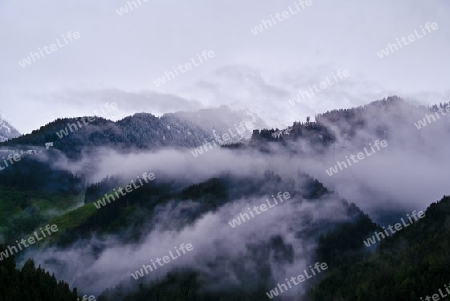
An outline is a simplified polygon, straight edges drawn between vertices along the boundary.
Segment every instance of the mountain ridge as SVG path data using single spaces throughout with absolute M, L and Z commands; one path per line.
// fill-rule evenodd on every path
M 237 111 L 232 110 L 225 106 L 214 109 L 204 109 L 197 112 L 185 112 L 169 113 L 158 117 L 150 113 L 137 113 L 117 121 L 108 120 L 101 117 L 59 118 L 43 126 L 29 134 L 1 143 L 0 146 L 43 146 L 49 142 L 53 142 L 53 148 L 58 149 L 70 157 L 75 158 L 79 157 L 83 148 L 109 147 L 119 150 L 126 150 L 132 148 L 150 150 L 160 149 L 165 147 L 186 148 L 196 147 L 215 138 L 214 134 L 220 135 L 234 129 L 236 125 L 245 122 L 251 122 L 255 128 L 266 126 L 263 120 L 245 110 Z

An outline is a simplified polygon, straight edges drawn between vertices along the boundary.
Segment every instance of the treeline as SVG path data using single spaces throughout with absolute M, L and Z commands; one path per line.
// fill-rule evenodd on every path
M 442 288 L 450 282 L 450 221 L 450 197 L 444 197 L 440 202 L 431 204 L 426 211 L 424 218 L 402 230 L 392 236 L 382 240 L 374 253 L 351 265 L 344 265 L 333 271 L 329 277 L 324 280 L 316 287 L 308 292 L 306 300 L 323 301 L 344 301 L 348 300 L 359 301 L 397 300 L 402 301 L 418 300 L 422 297 L 430 296 Z
M 48 163 L 39 161 L 28 157 L 23 157 L 20 161 L 13 164 L 0 171 L 0 186 L 16 189 L 22 191 L 42 191 L 56 193 L 76 194 L 84 190 L 85 182 L 84 175 L 77 175 L 65 170 L 53 169 Z
M 207 139 L 213 139 L 211 132 L 204 129 L 200 126 L 179 117 L 175 114 L 159 117 L 146 113 L 138 113 L 115 122 L 98 116 L 92 121 L 88 122 L 87 117 L 73 118 L 59 118 L 52 122 L 43 126 L 29 134 L 0 143 L 0 146 L 12 147 L 30 145 L 38 145 L 43 147 L 48 142 L 53 142 L 51 149 L 59 150 L 66 156 L 72 159 L 81 159 L 82 155 L 96 154 L 99 147 L 105 147 L 121 151 L 129 152 L 131 149 L 146 150 L 170 146 L 175 147 L 194 147 L 201 144 Z M 67 127 L 71 125 L 72 131 Z
M 265 142 L 278 142 L 285 143 L 291 141 L 295 141 L 300 138 L 308 140 L 312 146 L 319 145 L 327 145 L 333 142 L 335 138 L 331 131 L 323 124 L 316 122 L 308 122 L 304 123 L 300 122 L 294 122 L 292 126 L 285 130 L 273 129 L 254 130 L 252 135 L 250 144 L 261 146 Z
M 36 268 L 32 260 L 28 260 L 20 270 L 16 268 L 15 256 L 11 256 L 0 261 L 0 301 L 21 301 L 25 300 L 40 301 L 76 301 L 78 297 L 76 289 L 70 290 L 69 285 L 62 281 L 57 281 L 54 275 L 51 275 L 39 266 Z M 0 244 L 0 253 L 5 251 L 4 246 Z
M 251 195 L 264 197 L 275 189 L 299 194 L 305 199 L 316 200 L 330 193 L 320 182 L 303 174 L 299 174 L 300 186 L 296 189 L 290 181 L 285 181 L 278 175 L 271 171 L 266 171 L 262 177 L 249 179 L 242 179 L 226 176 L 215 178 L 180 189 L 177 183 L 152 183 L 140 188 L 100 209 L 82 225 L 67 234 L 68 241 L 92 231 L 101 232 L 105 230 L 113 232 L 120 227 L 126 228 L 129 235 L 131 225 L 137 229 L 135 239 L 139 239 L 144 223 L 154 224 L 155 207 L 170 200 L 181 201 L 194 200 L 198 205 L 183 209 L 183 215 L 169 222 L 171 227 L 183 227 L 199 218 L 204 213 L 216 210 L 231 200 Z M 285 261 L 292 260 L 293 253 L 292 246 L 286 243 L 281 236 L 268 237 L 267 242 L 256 246 L 249 246 L 253 251 L 253 259 L 259 263 L 257 269 L 258 279 L 251 279 L 252 285 L 244 284 L 212 291 L 207 289 L 212 282 L 196 272 L 190 271 L 175 271 L 152 283 L 131 283 L 137 286 L 136 290 L 130 289 L 128 281 L 104 292 L 98 299 L 103 301 L 128 300 L 181 300 L 186 301 L 227 300 L 258 301 L 267 298 L 266 292 L 276 284 L 272 276 L 270 264 L 270 254 L 276 253 L 278 260 Z M 343 223 L 326 223 L 320 228 L 321 235 L 317 235 L 317 228 L 303 235 L 317 236 L 319 248 L 315 257 L 319 260 L 338 266 L 360 259 L 365 251 L 361 242 L 370 232 L 376 230 L 376 225 L 354 205 L 346 205 L 348 216 L 352 217 L 350 221 Z M 235 262 L 234 266 L 243 274 L 247 273 L 244 258 L 242 262 Z M 100 183 L 93 186 L 101 186 Z
M 119 179 L 112 177 L 107 176 L 107 177 L 101 180 L 100 182 L 94 183 L 90 185 L 86 188 L 84 202 L 85 204 L 94 202 L 96 200 L 102 197 L 105 193 L 110 192 L 115 188 L 118 188 L 120 183 Z
M 254 252 L 253 257 L 259 264 L 257 268 L 258 279 L 248 279 L 248 283 L 242 283 L 231 286 L 224 286 L 211 290 L 209 286 L 217 284 L 212 280 L 208 279 L 196 272 L 187 270 L 180 270 L 169 273 L 160 280 L 150 283 L 145 283 L 145 278 L 137 285 L 137 289 L 131 291 L 126 283 L 119 284 L 115 288 L 106 290 L 99 296 L 98 301 L 148 301 L 152 300 L 171 301 L 175 300 L 184 301 L 226 301 L 230 300 L 241 301 L 253 301 L 268 300 L 266 293 L 275 286 L 277 282 L 273 277 L 269 261 L 270 254 L 276 253 L 279 260 L 292 261 L 293 253 L 292 246 L 286 243 L 281 236 L 275 236 L 270 238 L 266 244 L 253 246 Z M 350 204 L 347 208 L 349 215 L 354 217 L 353 221 L 335 224 L 318 238 L 318 248 L 314 261 L 326 261 L 331 266 L 337 267 L 356 262 L 363 257 L 365 251 L 361 243 L 370 231 L 376 230 L 376 225 L 361 211 L 354 204 Z M 283 300 L 299 300 L 300 295 L 295 297 L 291 294 L 298 294 L 297 290 L 293 289 L 290 293 L 291 299 L 285 295 Z M 245 273 L 245 260 L 241 263 L 235 263 L 235 267 L 242 266 L 242 273 Z
M 422 112 L 423 108 L 417 107 L 413 107 L 397 96 L 392 96 L 366 105 L 347 109 L 332 110 L 315 116 L 315 122 L 294 122 L 292 126 L 282 130 L 276 129 L 272 129 L 254 130 L 252 136 L 250 145 L 258 147 L 264 151 L 269 149 L 266 142 L 276 142 L 284 145 L 296 140 L 301 139 L 307 140 L 315 151 L 320 152 L 337 141 L 334 133 L 337 129 L 331 130 L 330 124 L 338 129 L 341 135 L 350 139 L 359 131 L 367 127 L 369 121 L 374 122 L 375 133 L 380 139 L 384 139 L 388 133 L 386 125 L 382 123 L 378 123 L 374 117 L 378 114 L 382 114 L 388 111 L 394 116 L 405 114 L 410 114 L 410 112 Z M 298 149 L 293 151 L 301 153 L 303 151 Z M 440 107 L 446 107 L 442 103 Z M 403 118 L 398 118 L 398 120 L 403 120 Z M 437 105 L 433 107 L 437 109 Z
M 224 174 L 220 177 L 207 180 L 201 183 L 191 185 L 177 181 L 169 181 L 159 180 L 151 181 L 104 206 L 97 210 L 80 225 L 63 232 L 58 242 L 62 246 L 66 246 L 81 238 L 88 238 L 93 231 L 100 234 L 113 233 L 127 229 L 121 237 L 124 241 L 137 240 L 144 225 L 154 223 L 153 218 L 157 213 L 154 209 L 159 205 L 164 205 L 171 201 L 175 204 L 185 201 L 192 200 L 197 205 L 183 211 L 183 218 L 171 224 L 182 226 L 193 222 L 205 212 L 213 211 L 234 199 L 245 198 L 249 196 L 263 198 L 273 194 L 273 190 L 295 192 L 305 199 L 317 199 L 322 196 L 330 193 L 320 182 L 300 173 L 298 181 L 303 184 L 297 188 L 293 181 L 283 181 L 280 176 L 271 171 L 266 171 L 260 178 L 240 178 Z M 114 178 L 108 177 L 100 182 L 90 185 L 86 192 L 85 203 L 94 202 L 113 189 L 124 185 Z
M 155 300 L 162 301 L 227 301 L 231 300 L 236 301 L 259 301 L 267 299 L 266 289 L 262 286 L 254 290 L 245 289 L 245 284 L 240 287 L 231 287 L 228 291 L 210 292 L 204 290 L 204 282 L 198 273 L 190 271 L 171 272 L 162 280 L 148 285 L 140 284 L 138 290 L 130 293 L 129 290 L 120 285 L 113 289 L 106 290 L 103 294 L 99 296 L 98 301 L 151 301 Z
M 138 240 L 144 224 L 152 223 L 152 217 L 156 214 L 155 209 L 157 205 L 162 205 L 171 200 L 180 201 L 191 199 L 202 203 L 197 209 L 185 212 L 187 222 L 192 221 L 202 213 L 212 209 L 228 201 L 225 184 L 226 180 L 212 179 L 204 183 L 195 185 L 184 189 L 182 184 L 171 181 L 167 182 L 157 181 L 159 180 L 151 181 L 123 196 L 100 208 L 80 225 L 67 231 L 63 232 L 57 243 L 61 246 L 66 246 L 81 238 L 88 238 L 91 234 L 94 231 L 100 234 L 111 233 L 116 233 L 126 229 L 126 234 L 120 237 L 125 241 Z M 113 185 L 117 181 L 107 178 L 98 183 L 94 184 L 89 187 L 89 193 L 86 198 L 86 202 L 91 202 L 100 198 L 105 190 L 108 192 L 117 187 Z
M 89 122 L 86 126 L 80 118 L 59 118 L 41 127 L 37 130 L 33 130 L 30 134 L 22 135 L 19 137 L 0 143 L 1 146 L 15 147 L 18 145 L 27 145 L 40 146 L 44 147 L 45 143 L 49 142 L 53 142 L 53 146 L 49 149 L 58 149 L 68 157 L 73 159 L 77 158 L 81 158 L 81 154 L 84 147 L 93 145 L 100 140 L 110 139 L 110 144 L 114 144 L 118 141 L 122 142 L 123 138 L 117 134 L 117 127 L 114 122 L 97 116 L 94 121 Z M 56 133 L 63 134 L 59 131 L 66 130 L 68 124 L 74 124 L 78 128 L 72 131 L 68 130 L 68 135 L 61 138 Z M 91 128 L 88 134 L 85 128 Z M 78 122 L 82 125 L 80 129 Z

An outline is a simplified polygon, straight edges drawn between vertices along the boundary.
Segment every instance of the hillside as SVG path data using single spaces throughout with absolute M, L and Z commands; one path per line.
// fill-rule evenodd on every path
M 35 268 L 35 264 L 32 260 L 28 260 L 23 267 L 17 269 L 14 257 L 11 256 L 0 261 L 0 281 L 1 285 L 0 296 L 0 300 L 16 301 L 31 300 L 47 300 L 70 301 L 76 301 L 80 300 L 76 289 L 71 290 L 66 282 L 59 281 L 47 271 L 40 267 Z M 4 251 L 5 247 L 0 244 L 0 252 Z
M 402 301 L 417 300 L 421 297 L 430 296 L 437 293 L 440 288 L 445 294 L 444 285 L 448 284 L 449 278 L 450 254 L 448 250 L 450 246 L 450 197 L 444 196 L 440 201 L 431 204 L 427 209 L 424 217 L 417 222 L 400 231 L 389 238 L 383 239 L 379 244 L 374 254 L 370 255 L 354 265 L 346 266 L 336 269 L 315 288 L 308 293 L 308 300 L 323 301 L 341 301 L 350 300 L 354 301 L 397 300 Z
M 79 158 L 82 151 L 89 151 L 99 147 L 106 147 L 120 151 L 127 151 L 135 149 L 146 150 L 155 150 L 168 147 L 177 148 L 187 148 L 196 147 L 214 139 L 214 130 L 219 136 L 230 131 L 236 134 L 236 127 L 242 127 L 242 122 L 250 122 L 256 128 L 265 126 L 264 122 L 253 114 L 246 111 L 235 111 L 223 106 L 216 109 L 206 109 L 195 112 L 182 112 L 166 114 L 160 117 L 147 113 L 138 113 L 115 122 L 99 117 L 87 117 L 58 119 L 29 134 L 20 137 L 0 144 L 5 147 L 38 146 L 42 147 L 48 142 L 53 142 L 53 148 L 60 150 L 70 158 Z M 245 135 L 250 137 L 250 131 Z

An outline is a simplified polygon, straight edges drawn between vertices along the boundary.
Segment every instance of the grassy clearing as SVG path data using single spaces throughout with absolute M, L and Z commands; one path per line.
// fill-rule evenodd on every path
M 56 224 L 58 227 L 58 231 L 52 234 L 45 242 L 43 246 L 56 241 L 61 234 L 66 230 L 73 228 L 79 225 L 92 215 L 95 213 L 96 209 L 93 203 L 89 203 L 77 208 L 57 217 L 52 219 L 43 225 L 50 224 L 48 225 Z
M 0 186 L 0 244 L 9 241 L 13 241 L 33 231 L 44 223 L 44 225 L 54 218 L 62 215 L 70 209 L 82 204 L 84 196 L 83 194 L 77 195 L 61 195 L 38 192 L 27 192 L 19 191 L 6 187 Z

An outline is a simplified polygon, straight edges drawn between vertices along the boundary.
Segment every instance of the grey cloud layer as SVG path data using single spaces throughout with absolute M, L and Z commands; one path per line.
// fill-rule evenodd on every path
M 299 80 L 293 83 L 302 89 L 301 84 L 314 82 L 338 68 L 349 69 L 358 81 L 383 88 L 384 94 L 414 94 L 421 91 L 443 93 L 447 91 L 449 40 L 449 5 L 446 1 L 434 0 L 425 3 L 421 1 L 380 1 L 373 3 L 353 0 L 345 3 L 336 3 L 330 0 L 317 2 L 297 17 L 288 19 L 260 35 L 254 36 L 248 29 L 269 16 L 293 4 L 290 0 L 277 2 L 249 0 L 213 3 L 197 0 L 188 2 L 168 3 L 161 0 L 151 1 L 122 17 L 117 16 L 115 9 L 127 3 L 121 0 L 92 2 L 86 0 L 64 3 L 43 0 L 30 3 L 3 1 L 0 7 L 0 26 L 5 29 L 0 35 L 3 47 L 1 57 L 0 84 L 1 114 L 22 132 L 29 132 L 45 122 L 33 113 L 44 104 L 56 102 L 56 94 L 69 88 L 75 91 L 98 90 L 117 90 L 135 94 L 148 90 L 158 93 L 170 93 L 181 96 L 190 95 L 193 104 L 182 101 L 153 102 L 153 113 L 197 107 L 197 102 L 203 105 L 227 101 L 228 91 L 222 88 L 214 91 L 215 99 L 203 99 L 202 95 L 207 92 L 194 88 L 196 82 L 207 80 L 213 82 L 202 86 L 217 87 L 214 73 L 226 66 L 244 66 L 262 70 L 265 75 L 265 88 L 260 92 L 268 92 L 270 99 L 256 95 L 251 99 L 243 97 L 248 108 L 258 110 L 271 102 L 285 102 L 291 91 L 280 92 L 281 86 L 271 78 L 284 75 L 285 71 L 293 72 Z M 426 22 L 437 22 L 440 26 L 434 35 L 380 61 L 373 53 L 397 37 L 402 36 Z M 174 65 L 188 60 L 201 49 L 214 49 L 216 56 L 213 60 L 156 90 L 151 81 Z M 32 51 L 49 43 L 69 30 L 79 31 L 84 36 L 79 41 L 26 68 L 20 68 L 17 62 Z M 368 91 L 343 85 L 334 90 L 327 91 L 317 103 L 328 101 L 340 106 L 347 106 L 355 101 L 366 103 L 374 99 L 374 94 L 379 96 L 380 90 Z M 306 107 L 296 112 L 287 112 L 279 106 L 271 114 L 268 110 L 263 114 L 268 123 L 278 126 L 285 120 L 291 121 L 299 115 L 303 117 Z M 234 95 L 243 96 L 254 91 L 254 84 L 260 81 L 247 73 L 248 82 L 241 82 Z M 90 113 L 88 108 L 79 111 L 69 98 L 60 106 L 65 115 L 86 115 Z M 240 72 L 239 67 L 225 75 L 219 72 L 218 77 L 226 78 Z M 130 111 L 139 111 L 148 107 L 136 102 Z

